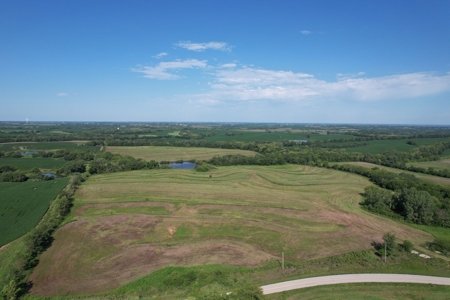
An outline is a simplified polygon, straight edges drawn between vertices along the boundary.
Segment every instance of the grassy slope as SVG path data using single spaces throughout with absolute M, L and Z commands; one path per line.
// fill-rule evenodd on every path
M 417 147 L 412 145 L 406 144 L 407 139 L 403 140 L 380 140 L 368 141 L 369 145 L 360 147 L 350 148 L 346 149 L 347 151 L 352 152 L 358 152 L 374 154 L 378 154 L 386 151 L 390 149 L 395 149 L 401 152 L 407 152 Z M 450 141 L 450 138 L 423 138 L 419 139 L 410 139 L 415 142 L 420 146 L 423 145 L 430 144 L 442 141 L 442 142 L 446 142 Z
M 362 162 L 347 162 L 338 164 L 346 164 L 355 165 L 368 168 L 372 168 L 377 167 L 381 169 L 395 173 L 401 173 L 412 174 L 418 178 L 435 184 L 448 185 L 450 185 L 450 178 L 444 178 L 442 177 L 425 174 L 407 171 L 405 170 L 397 169 L 383 166 L 370 163 Z
M 48 209 L 51 201 L 55 198 L 59 191 L 65 187 L 69 181 L 66 177 L 52 181 L 40 181 L 36 182 L 30 181 L 18 183 L 0 183 L 0 232 L 2 233 L 0 237 L 0 247 L 25 234 L 37 224 Z
M 68 162 L 62 159 L 42 158 L 0 158 L 0 165 L 10 165 L 15 167 L 21 170 L 30 170 L 34 168 L 47 169 L 51 169 L 58 168 Z
M 0 287 L 6 284 L 7 279 L 10 278 L 11 273 L 17 261 L 21 260 L 21 256 L 25 247 L 23 241 L 23 237 L 22 237 L 12 242 L 7 245 L 0 247 Z
M 185 160 L 186 161 L 194 159 L 201 160 L 207 160 L 218 155 L 220 156 L 232 154 L 236 155 L 238 154 L 248 156 L 254 156 L 256 153 L 252 151 L 239 150 L 227 149 L 205 148 L 174 147 L 156 146 L 143 146 L 131 147 L 109 146 L 105 150 L 114 153 L 118 153 L 122 155 L 127 155 L 146 160 L 165 161 Z
M 431 168 L 443 170 L 443 169 L 450 168 L 450 159 L 446 158 L 448 159 L 443 159 L 439 161 L 420 162 L 407 163 L 409 164 L 406 165 L 410 166 L 412 165 L 421 167 L 426 168 Z
M 183 170 L 160 170 L 140 171 L 92 176 L 76 193 L 75 209 L 70 222 L 55 234 L 55 241 L 50 249 L 43 254 L 32 278 L 34 282 L 33 292 L 39 294 L 53 294 L 55 285 L 63 293 L 96 292 L 104 291 L 124 284 L 168 265 L 192 266 L 213 263 L 248 266 L 262 265 L 284 251 L 288 260 L 295 264 L 307 260 L 363 249 L 371 248 L 371 242 L 380 240 L 383 233 L 387 231 L 395 232 L 400 239 L 411 239 L 416 245 L 428 240 L 432 240 L 432 236 L 402 224 L 364 212 L 359 208 L 360 194 L 369 182 L 362 177 L 332 170 L 301 166 L 286 165 L 269 167 L 222 167 L 211 172 L 212 178 L 207 174 Z M 134 206 L 141 207 L 139 214 L 129 208 Z M 260 276 L 269 282 L 273 279 Z M 68 255 L 72 259 L 64 260 Z M 70 284 L 75 279 L 76 285 Z

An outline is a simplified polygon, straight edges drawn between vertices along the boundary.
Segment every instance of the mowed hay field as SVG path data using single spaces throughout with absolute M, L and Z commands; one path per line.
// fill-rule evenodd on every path
M 436 184 L 444 185 L 445 186 L 450 185 L 450 178 L 447 178 L 436 176 L 420 173 L 404 170 L 393 168 L 383 166 L 375 164 L 364 162 L 348 162 L 344 163 L 337 163 L 339 164 L 343 164 L 354 165 L 363 167 L 368 168 L 372 168 L 376 167 L 390 172 L 397 173 L 397 174 L 402 173 L 411 174 L 415 176 L 419 179 L 430 182 Z
M 426 168 L 433 168 L 439 170 L 450 169 L 450 160 L 448 157 L 447 159 L 443 159 L 439 161 L 418 162 L 409 163 L 406 165 L 410 166 L 414 165 L 415 166 Z
M 424 232 L 396 222 L 370 214 L 360 209 L 361 194 L 369 182 L 362 177 L 329 169 L 292 165 L 266 167 L 258 166 L 221 167 L 207 173 L 176 169 L 138 171 L 91 176 L 75 193 L 75 207 L 68 223 L 56 232 L 52 246 L 40 257 L 40 261 L 30 278 L 32 284 L 31 293 L 37 295 L 66 295 L 89 294 L 107 291 L 128 283 L 167 266 L 190 266 L 213 264 L 253 267 L 265 265 L 285 252 L 286 260 L 294 262 L 340 254 L 361 249 L 370 249 L 372 241 L 381 241 L 382 235 L 389 231 L 395 233 L 400 240 L 409 239 L 416 245 L 433 240 L 432 236 Z
M 239 155 L 252 156 L 256 155 L 256 152 L 243 150 L 228 149 L 206 148 L 184 147 L 149 146 L 138 146 L 134 147 L 116 146 L 106 146 L 106 151 L 123 155 L 128 155 L 136 158 L 140 158 L 148 161 L 152 160 L 157 161 L 173 161 L 182 160 L 187 161 L 195 159 L 198 160 L 209 160 L 215 156 L 234 155 Z

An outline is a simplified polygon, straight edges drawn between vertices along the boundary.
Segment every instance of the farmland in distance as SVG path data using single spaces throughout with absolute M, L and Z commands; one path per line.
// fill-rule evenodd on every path
M 67 163 L 68 162 L 62 159 L 44 158 L 0 158 L 0 165 L 8 165 L 16 167 L 19 170 L 30 170 L 34 168 L 47 169 L 54 169 L 58 168 Z
M 252 156 L 256 155 L 256 152 L 243 150 L 231 149 L 208 148 L 180 147 L 154 146 L 137 146 L 133 147 L 111 146 L 106 147 L 106 151 L 123 155 L 128 155 L 136 158 L 140 158 L 148 161 L 152 160 L 159 161 L 173 161 L 182 160 L 186 161 L 194 159 L 199 160 L 209 160 L 215 156 L 234 155 L 238 155 Z

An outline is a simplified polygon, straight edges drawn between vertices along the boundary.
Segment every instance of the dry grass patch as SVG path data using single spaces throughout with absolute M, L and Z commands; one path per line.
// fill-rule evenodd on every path
M 106 151 L 123 155 L 128 155 L 136 158 L 140 158 L 148 161 L 152 160 L 159 161 L 173 161 L 182 160 L 187 161 L 195 159 L 196 160 L 209 160 L 215 156 L 234 155 L 254 156 L 256 153 L 252 151 L 228 149 L 206 148 L 182 147 L 151 146 L 122 147 L 121 146 L 106 146 Z
M 223 264 L 239 266 L 255 266 L 265 264 L 273 257 L 265 252 L 244 243 L 220 239 L 192 242 L 175 245 L 155 244 L 149 243 L 139 244 L 139 240 L 152 232 L 160 220 L 150 216 L 129 215 L 102 217 L 95 221 L 85 219 L 68 224 L 59 230 L 55 235 L 55 244 L 41 256 L 39 265 L 28 280 L 33 281 L 32 294 L 50 296 L 57 293 L 65 295 L 98 293 L 110 290 L 130 282 L 151 272 L 171 265 L 182 266 L 189 266 L 209 264 Z

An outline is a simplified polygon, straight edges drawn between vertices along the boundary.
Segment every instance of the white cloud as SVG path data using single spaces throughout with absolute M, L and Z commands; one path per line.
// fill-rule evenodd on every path
M 152 56 L 153 58 L 160 59 L 165 56 L 169 54 L 165 52 L 162 52 L 154 56 Z
M 308 35 L 312 33 L 311 31 L 307 30 L 303 30 L 299 32 L 304 35 Z
M 195 51 L 199 52 L 204 51 L 208 49 L 217 50 L 227 51 L 231 51 L 231 46 L 224 42 L 218 42 L 198 43 L 193 43 L 189 41 L 181 41 L 175 45 L 178 47 L 193 51 Z
M 173 80 L 181 78 L 181 76 L 169 72 L 169 70 L 174 70 L 174 71 L 182 69 L 203 68 L 207 67 L 207 61 L 205 60 L 201 61 L 196 59 L 188 59 L 183 61 L 179 60 L 174 61 L 170 62 L 160 62 L 157 66 L 153 67 L 143 66 L 136 68 L 130 69 L 134 72 L 144 73 L 144 77 L 153 79 L 166 80 Z
M 224 68 L 235 68 L 237 65 L 234 63 L 226 63 L 228 64 L 223 64 L 219 67 Z
M 336 75 L 337 79 L 340 80 L 344 80 L 348 79 L 357 78 L 362 76 L 366 74 L 365 72 L 358 72 L 356 73 L 352 73 L 344 74 L 340 73 Z
M 216 79 L 210 86 L 212 90 L 208 93 L 197 95 L 197 99 L 204 99 L 222 101 L 253 101 L 264 100 L 304 102 L 315 99 L 326 100 L 343 100 L 366 101 L 391 100 L 417 97 L 436 94 L 443 92 L 450 91 L 450 73 L 440 76 L 433 73 L 415 73 L 403 74 L 373 78 L 358 78 L 363 72 L 357 73 L 353 76 L 342 76 L 336 81 L 331 82 L 318 79 L 309 74 L 251 68 L 243 68 L 235 70 L 215 70 Z
M 59 92 L 61 93 L 57 93 L 56 96 L 59 97 L 65 97 L 69 96 L 69 94 L 64 92 Z

